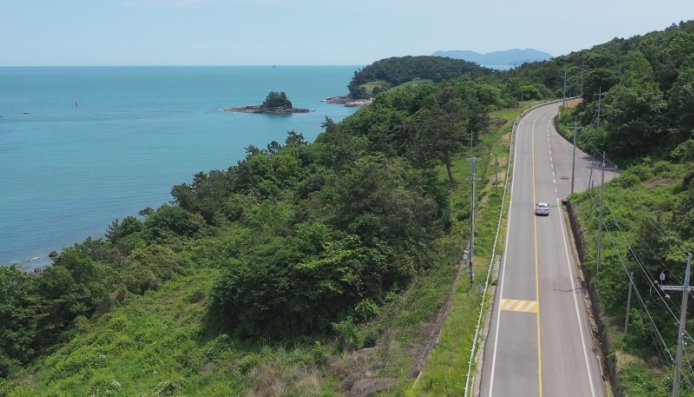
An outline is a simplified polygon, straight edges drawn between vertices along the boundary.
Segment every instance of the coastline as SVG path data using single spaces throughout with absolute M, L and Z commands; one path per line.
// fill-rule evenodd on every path
M 322 100 L 322 102 L 333 104 L 341 104 L 347 107 L 359 107 L 367 105 L 372 103 L 373 99 L 363 99 L 353 100 L 348 94 L 346 95 L 331 97 Z
M 342 91 L 354 72 L 354 66 L 307 67 L 272 68 L 266 67 L 55 67 L 0 68 L 0 82 L 11 81 L 0 93 L 0 98 L 6 99 L 6 109 L 0 111 L 2 128 L 13 133 L 4 135 L 0 151 L 0 169 L 14 171 L 0 173 L 0 183 L 13 187 L 0 197 L 0 203 L 5 210 L 0 223 L 0 265 L 16 264 L 28 268 L 51 266 L 49 253 L 84 241 L 86 237 L 101 238 L 114 219 L 136 214 L 145 207 L 156 208 L 171 201 L 171 186 L 191 181 L 196 172 L 227 168 L 245 157 L 244 147 L 251 145 L 262 147 L 274 140 L 282 143 L 290 129 L 302 133 L 307 141 L 313 141 L 322 130 L 320 126 L 326 115 L 337 122 L 358 109 L 332 105 L 319 101 Z M 276 81 L 267 82 L 268 76 L 282 82 L 283 88 L 290 92 L 296 107 L 305 106 L 316 112 L 295 115 L 247 115 L 221 112 L 221 108 L 260 104 L 259 93 L 266 93 L 278 85 Z M 151 81 L 149 90 L 142 90 L 136 81 Z M 10 100 L 23 95 L 27 101 Z M 73 106 L 75 97 L 80 98 L 78 107 Z M 35 256 L 41 259 L 24 263 Z M 38 93 L 26 97 L 26 92 Z

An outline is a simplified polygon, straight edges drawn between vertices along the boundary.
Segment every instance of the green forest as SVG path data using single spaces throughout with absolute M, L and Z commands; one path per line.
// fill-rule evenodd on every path
M 331 395 L 343 393 L 353 384 L 343 364 L 347 353 L 377 345 L 395 324 L 405 334 L 415 332 L 442 304 L 450 287 L 469 219 L 469 191 L 462 187 L 460 165 L 467 153 L 481 154 L 508 124 L 500 114 L 527 104 L 520 101 L 562 98 L 566 75 L 566 96 L 583 96 L 580 106 L 562 111 L 559 127 L 570 140 L 573 132 L 565 126 L 580 123 L 579 146 L 589 154 L 605 154 L 623 173 L 605 187 L 605 246 L 599 273 L 594 266 L 597 223 L 596 189 L 570 197 L 586 229 L 586 267 L 598 289 L 610 332 L 610 359 L 619 360 L 619 382 L 633 396 L 667 396 L 672 376 L 671 356 L 676 343 L 677 292 L 667 301 L 652 285 L 662 272 L 675 284 L 683 278 L 686 253 L 694 250 L 694 111 L 694 20 L 628 39 L 616 39 L 589 49 L 499 72 L 468 62 L 437 57 L 386 58 L 357 71 L 348 88 L 354 98 L 369 96 L 362 85 L 378 80 L 387 83 L 370 104 L 338 124 L 326 117 L 316 142 L 307 142 L 300 132 L 288 131 L 285 142 L 269 142 L 265 148 L 247 146 L 245 157 L 227 169 L 196 173 L 190 182 L 172 187 L 172 203 L 112 222 L 103 239 L 88 239 L 64 250 L 38 278 L 13 266 L 0 266 L 0 395 L 18 396 L 107 395 Z M 627 271 L 632 271 L 643 305 L 632 304 L 629 334 L 622 336 L 629 282 Z M 388 373 L 402 372 L 410 357 L 378 369 Z M 417 78 L 435 81 L 403 89 L 387 89 Z M 264 394 L 279 377 L 287 386 L 276 394 Z M 125 356 L 130 364 L 112 368 L 111 359 Z M 692 384 L 685 384 L 682 395 L 694 395 Z M 402 385 L 389 395 L 406 395 Z M 684 375 L 694 382 L 691 365 Z M 686 351 L 694 359 L 694 343 Z M 289 100 L 277 93 L 272 99 Z

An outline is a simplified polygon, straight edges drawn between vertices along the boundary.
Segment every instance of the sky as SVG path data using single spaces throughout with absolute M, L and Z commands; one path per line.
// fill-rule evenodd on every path
M 500 50 L 533 48 L 558 56 L 606 42 L 615 37 L 625 38 L 665 28 L 680 21 L 694 19 L 694 0 L 583 0 L 579 2 L 562 0 L 314 0 L 0 0 L 0 66 L 104 66 L 271 65 L 365 65 L 390 56 L 429 55 L 438 50 L 469 50 L 484 53 Z

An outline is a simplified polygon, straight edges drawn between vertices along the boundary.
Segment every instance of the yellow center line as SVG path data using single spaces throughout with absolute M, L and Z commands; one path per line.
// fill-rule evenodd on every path
M 538 370 L 539 392 L 539 396 L 543 397 L 542 365 L 542 358 L 540 320 L 540 312 L 538 309 L 537 314 L 537 332 L 538 354 Z M 537 217 L 534 215 L 534 227 L 535 249 L 535 264 L 536 300 L 538 307 L 540 306 L 539 277 L 538 241 L 537 236 Z M 548 109 L 538 115 L 533 122 L 531 133 L 532 141 L 531 143 L 532 147 L 532 152 L 531 156 L 532 160 L 533 199 L 533 203 L 536 203 L 536 193 L 535 170 L 535 128 L 537 120 L 549 110 Z

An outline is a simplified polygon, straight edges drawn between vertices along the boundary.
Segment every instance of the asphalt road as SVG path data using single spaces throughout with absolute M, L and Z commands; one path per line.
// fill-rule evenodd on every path
M 499 272 L 499 280 L 490 327 L 485 344 L 482 378 L 479 395 L 485 397 L 531 396 L 604 397 L 605 393 L 598 359 L 595 353 L 583 292 L 576 271 L 576 261 L 573 255 L 560 201 L 571 192 L 572 156 L 572 144 L 563 139 L 552 127 L 551 118 L 557 114 L 559 103 L 535 109 L 522 119 L 517 130 L 510 206 L 504 255 Z M 586 190 L 592 177 L 595 187 L 600 184 L 601 169 L 591 167 L 591 158 L 577 149 L 574 186 L 575 191 Z M 533 205 L 538 202 L 550 203 L 550 216 L 536 218 Z M 605 172 L 606 181 L 617 175 L 613 172 Z

